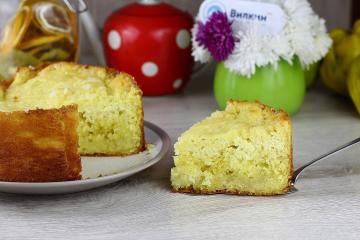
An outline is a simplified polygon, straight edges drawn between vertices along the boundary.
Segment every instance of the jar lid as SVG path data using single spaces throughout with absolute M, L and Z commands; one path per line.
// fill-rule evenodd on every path
M 161 17 L 180 16 L 184 16 L 185 13 L 178 9 L 168 4 L 159 2 L 158 1 L 144 0 L 145 1 L 141 1 L 138 3 L 130 4 L 123 8 L 118 11 L 117 10 L 117 14 L 128 16 L 139 17 Z

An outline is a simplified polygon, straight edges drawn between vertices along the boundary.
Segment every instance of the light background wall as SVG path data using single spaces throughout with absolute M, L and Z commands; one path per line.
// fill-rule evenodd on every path
M 343 27 L 347 28 L 350 26 L 351 12 L 351 0 L 309 0 L 312 4 L 315 11 L 322 17 L 326 19 L 328 28 L 331 29 L 335 27 Z M 100 30 L 103 25 L 106 19 L 112 12 L 121 7 L 125 5 L 136 1 L 133 0 L 86 0 Z M 164 0 L 164 1 L 174 5 L 179 8 L 191 13 L 194 15 L 197 13 L 200 3 L 201 5 L 202 0 Z M 86 38 L 82 38 L 82 51 L 86 53 L 90 50 L 89 44 L 86 40 Z

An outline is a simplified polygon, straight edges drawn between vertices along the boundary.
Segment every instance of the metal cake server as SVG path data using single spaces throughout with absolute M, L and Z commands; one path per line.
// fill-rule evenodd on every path
M 290 192 L 291 193 L 297 192 L 298 191 L 295 187 L 295 185 L 299 178 L 302 173 L 308 168 L 316 163 L 342 151 L 347 149 L 360 142 L 360 138 L 358 138 L 354 140 L 329 152 L 325 154 L 324 154 L 319 157 L 300 167 L 296 170 L 294 171 L 293 176 L 291 182 L 292 188 Z

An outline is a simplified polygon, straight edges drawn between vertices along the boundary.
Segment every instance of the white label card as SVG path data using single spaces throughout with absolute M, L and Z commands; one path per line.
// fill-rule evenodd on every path
M 283 30 L 285 23 L 285 14 L 281 7 L 276 4 L 261 2 L 250 1 L 242 0 L 205 0 L 200 8 L 199 15 L 201 22 L 205 23 L 211 15 L 215 12 L 221 11 L 226 13 L 230 20 L 237 21 L 245 24 L 249 23 L 253 23 L 258 24 L 262 32 L 268 34 L 276 34 Z

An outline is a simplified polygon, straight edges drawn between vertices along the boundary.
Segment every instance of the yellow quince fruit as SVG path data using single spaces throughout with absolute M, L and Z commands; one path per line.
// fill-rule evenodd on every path
M 342 95 L 347 96 L 348 94 L 347 80 L 351 65 L 354 60 L 355 59 L 360 56 L 360 34 L 358 34 L 360 31 L 360 19 L 355 24 L 353 28 L 353 32 L 348 32 L 342 29 L 335 29 L 331 31 L 330 35 L 333 40 L 333 45 L 324 60 L 320 70 L 320 73 L 322 80 L 327 87 L 333 91 Z
M 353 30 L 355 34 L 360 35 L 360 19 L 356 21 L 354 25 Z
M 347 81 L 347 83 L 350 95 L 359 113 L 360 113 L 360 57 L 358 57 L 352 62 L 349 73 Z

